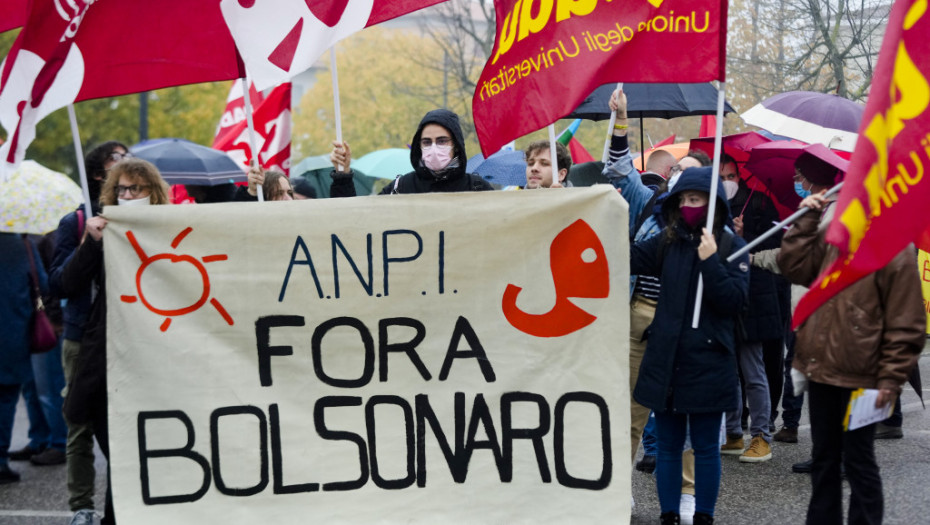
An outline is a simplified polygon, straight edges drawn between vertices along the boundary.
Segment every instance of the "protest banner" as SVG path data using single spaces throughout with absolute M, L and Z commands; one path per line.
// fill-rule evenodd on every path
M 923 180 L 925 166 L 930 165 L 930 60 L 930 21 L 926 1 L 898 0 L 893 4 L 859 132 L 859 136 L 842 189 L 836 202 L 835 217 L 826 233 L 826 240 L 839 248 L 839 257 L 817 279 L 799 302 L 792 321 L 794 327 L 799 327 L 812 312 L 844 288 L 885 265 L 911 243 L 920 241 L 930 226 L 930 218 L 924 208 L 930 196 L 930 182 Z
M 497 20 L 495 45 L 477 83 L 473 101 L 474 120 L 483 153 L 487 157 L 509 141 L 546 126 L 570 113 L 597 87 L 608 82 L 702 82 L 725 79 L 725 57 L 727 2 L 719 0 L 634 0 L 623 2 L 604 0 L 568 1 L 494 0 Z
M 628 343 L 629 339 L 627 205 L 611 186 L 552 191 L 414 195 L 265 203 L 230 203 L 201 206 L 108 207 L 104 241 L 108 308 L 108 386 L 112 483 L 116 514 L 126 523 L 276 523 L 629 523 L 630 511 Z

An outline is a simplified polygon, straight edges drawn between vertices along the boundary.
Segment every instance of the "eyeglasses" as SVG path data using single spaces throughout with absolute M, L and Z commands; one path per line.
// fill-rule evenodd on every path
M 445 136 L 441 137 L 437 137 L 435 140 L 435 145 L 442 147 L 450 146 L 452 143 L 452 138 Z M 423 138 L 420 142 L 422 148 L 427 148 L 431 147 L 434 143 L 433 139 L 427 138 Z
M 132 185 L 128 186 L 118 185 L 116 188 L 117 195 L 122 195 L 128 192 L 130 196 L 135 197 L 142 191 L 149 187 L 146 185 Z
M 108 160 L 115 161 L 113 162 L 118 162 L 126 158 L 131 158 L 134 156 L 128 152 L 119 153 L 121 152 L 113 152 L 108 156 Z

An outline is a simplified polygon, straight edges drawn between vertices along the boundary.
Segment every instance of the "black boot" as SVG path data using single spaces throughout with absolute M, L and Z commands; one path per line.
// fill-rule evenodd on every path
M 704 513 L 696 512 L 694 515 L 693 521 L 694 525 L 713 525 L 714 521 L 714 517 L 710 515 Z
M 660 514 L 661 525 L 680 525 L 680 518 L 679 514 L 675 512 L 670 511 Z

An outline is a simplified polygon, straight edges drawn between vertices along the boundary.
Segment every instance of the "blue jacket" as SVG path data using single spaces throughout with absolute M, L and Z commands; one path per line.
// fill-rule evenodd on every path
M 63 331 L 62 338 L 72 341 L 81 341 L 91 305 L 92 288 L 89 283 L 76 295 L 68 296 L 63 291 L 62 277 L 63 269 L 74 254 L 79 244 L 84 229 L 80 227 L 76 210 L 66 215 L 60 220 L 56 235 L 56 243 L 54 256 L 49 269 L 49 285 L 53 294 L 62 297 Z M 99 214 L 99 209 L 95 207 L 93 211 L 94 215 Z M 83 220 L 86 225 L 87 216 Z
M 687 190 L 698 190 L 710 193 L 711 168 L 688 168 L 681 177 L 661 209 L 668 223 L 665 233 L 635 244 L 631 250 L 631 273 L 659 276 L 662 283 L 655 319 L 646 332 L 647 346 L 633 395 L 637 402 L 657 412 L 694 413 L 721 412 L 736 409 L 738 401 L 737 368 L 735 353 L 736 316 L 748 299 L 749 271 L 748 255 L 728 264 L 725 260 L 728 254 L 714 254 L 701 262 L 696 251 L 701 235 L 672 220 L 669 213 L 678 206 L 680 192 Z M 699 274 L 703 276 L 703 296 L 698 329 L 691 328 Z M 718 180 L 717 211 L 728 216 L 727 202 L 722 185 Z M 741 238 L 733 236 L 729 253 L 733 252 L 745 245 Z M 670 241 L 666 231 L 673 228 L 677 237 Z M 718 232 L 718 247 L 722 242 Z
M 29 324 L 33 310 L 32 287 L 30 273 L 30 265 L 25 244 L 20 234 L 0 232 L 0 317 L 3 321 L 0 331 L 0 384 L 9 385 L 19 385 L 33 378 L 29 348 Z M 47 290 L 47 278 L 38 252 L 34 244 L 30 241 L 29 246 L 33 253 L 40 290 Z

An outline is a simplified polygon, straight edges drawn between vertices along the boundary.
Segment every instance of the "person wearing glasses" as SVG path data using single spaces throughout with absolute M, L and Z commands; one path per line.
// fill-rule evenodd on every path
M 103 216 L 87 218 L 85 231 L 75 252 L 63 265 L 60 275 L 61 295 L 71 300 L 92 292 L 96 293 L 89 312 L 64 404 L 65 417 L 73 424 L 92 426 L 94 435 L 105 457 L 109 458 L 107 415 L 106 372 L 106 300 L 102 237 L 107 221 Z M 142 159 L 128 158 L 111 166 L 101 188 L 99 201 L 101 206 L 132 206 L 169 204 L 168 187 L 155 166 Z M 101 524 L 114 523 L 111 493 L 108 480 L 105 514 Z M 92 523 L 93 512 L 76 515 L 71 524 Z
M 80 424 L 68 420 L 67 439 L 65 457 L 70 510 L 74 513 L 72 523 L 78 525 L 92 522 L 94 511 L 94 485 L 95 479 L 93 429 L 91 424 Z M 89 286 L 83 293 L 73 295 L 62 302 L 63 327 L 61 357 L 65 385 L 69 384 L 73 378 L 76 360 L 81 348 L 81 343 L 91 305 L 91 291 Z M 87 218 L 83 206 L 61 218 L 55 236 L 55 251 L 49 270 L 49 284 L 53 295 L 64 297 L 61 288 L 61 274 L 66 263 L 74 255 L 84 235 Z M 131 156 L 126 145 L 118 141 L 108 141 L 92 149 L 85 157 L 85 165 L 92 215 L 98 215 L 101 208 L 99 202 L 103 180 L 116 164 Z M 53 452 L 45 452 L 33 456 L 29 460 L 44 463 Z
M 466 154 L 463 134 L 458 115 L 446 109 L 437 109 L 426 113 L 412 139 L 410 155 L 413 171 L 396 177 L 394 181 L 383 189 L 381 194 L 480 191 L 493 190 L 492 186 L 480 176 L 466 173 Z M 350 167 L 352 154 L 347 142 L 334 141 L 330 159 L 334 166 L 333 179 L 331 197 L 347 197 L 356 195 Z

